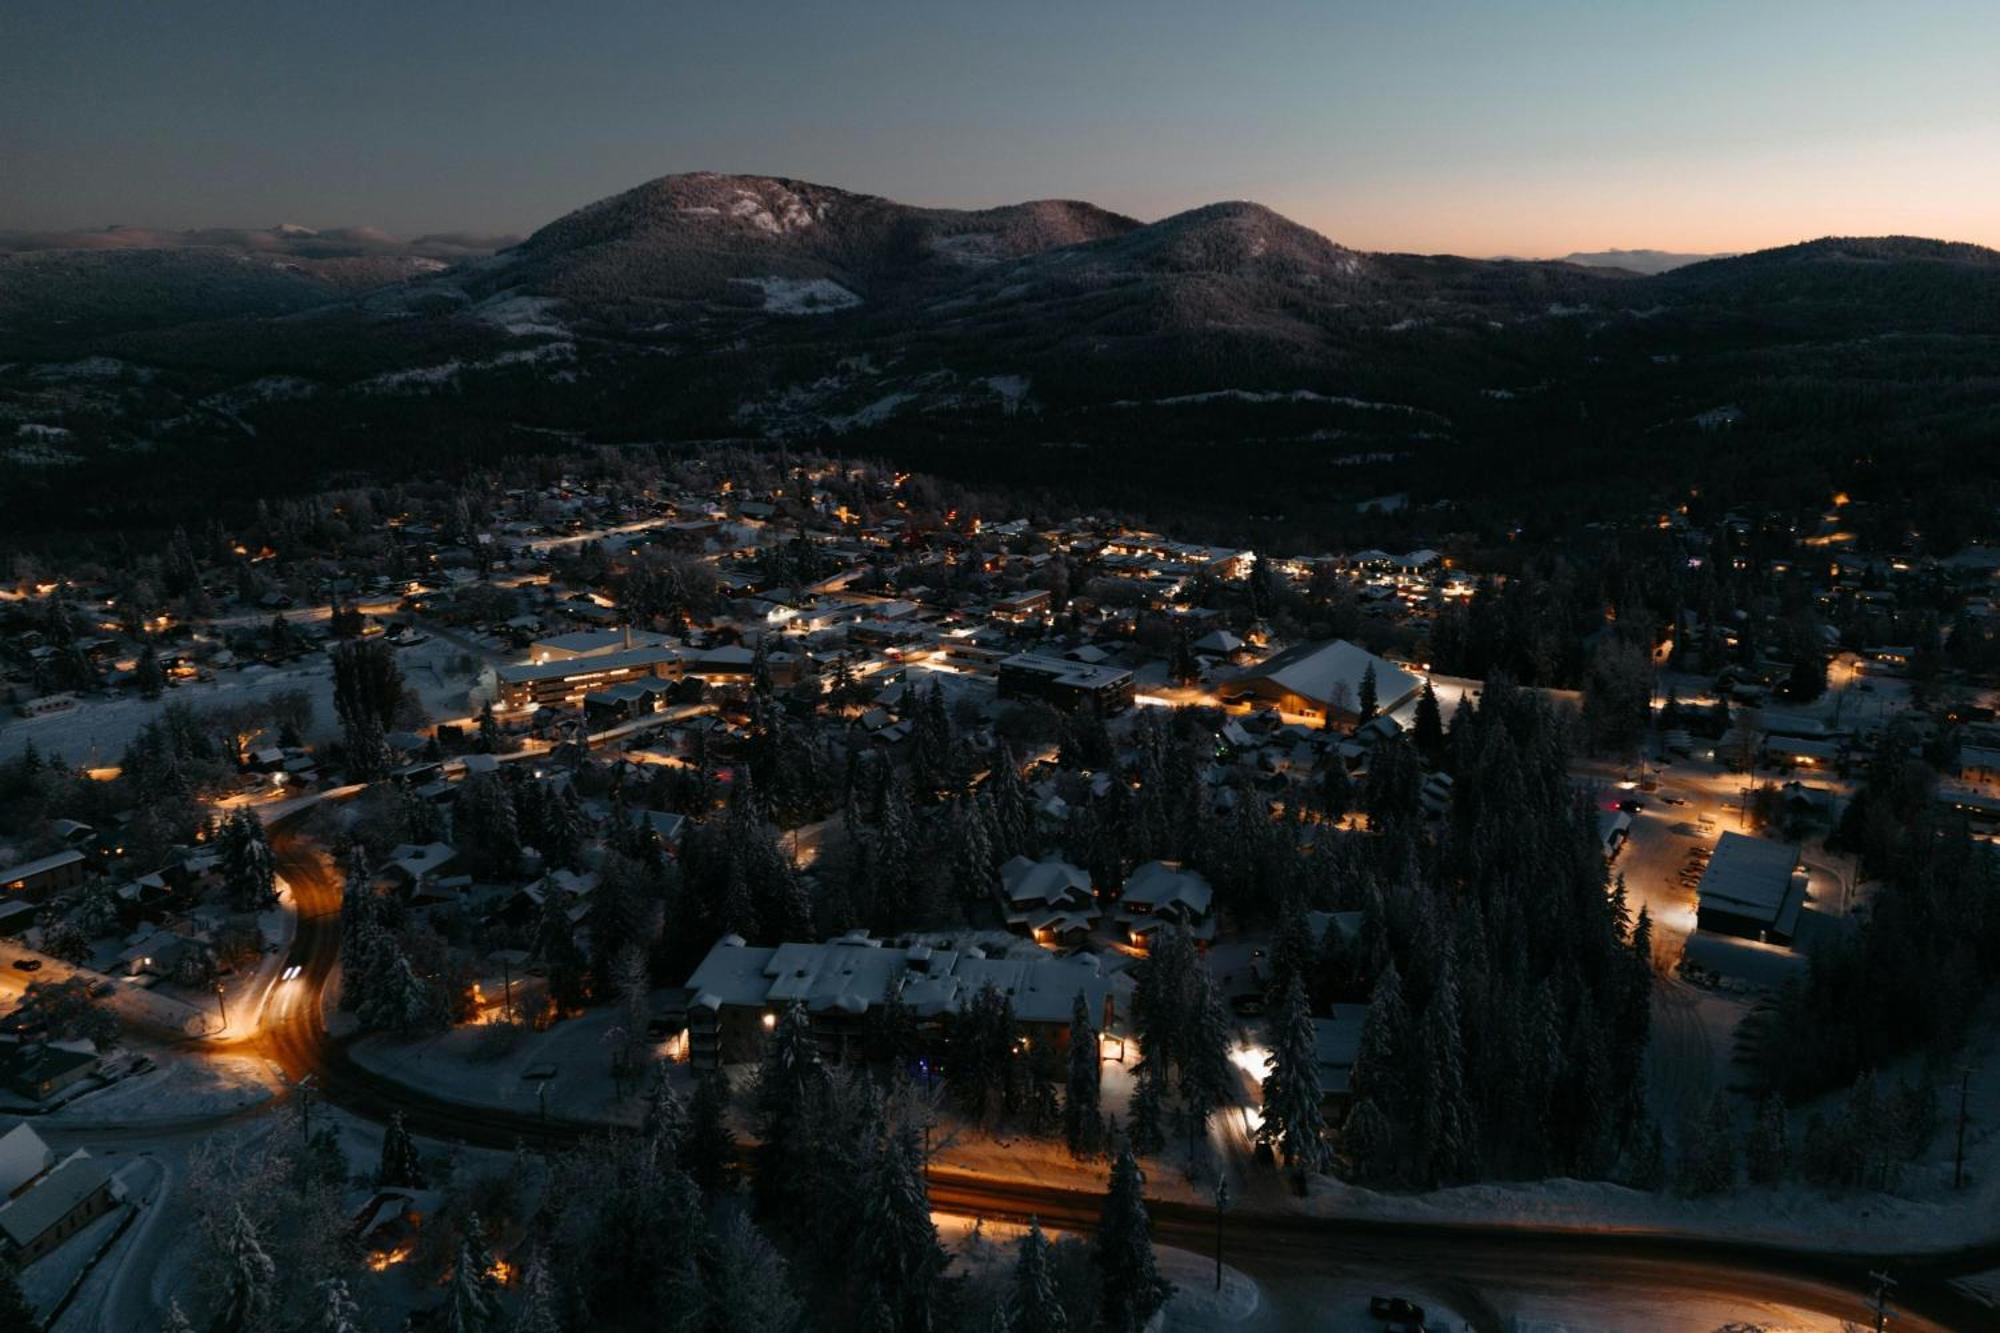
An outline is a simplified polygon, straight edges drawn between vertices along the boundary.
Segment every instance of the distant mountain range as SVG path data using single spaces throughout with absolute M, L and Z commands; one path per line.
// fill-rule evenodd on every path
M 1910 238 L 1827 239 L 1731 258 L 1619 250 L 1541 262 L 1352 251 L 1255 203 L 1218 203 L 1147 224 L 1079 201 L 1038 201 L 984 210 L 927 209 L 792 179 L 700 173 L 662 177 L 559 218 L 518 243 L 435 236 L 404 244 L 364 229 L 0 235 L 0 455 L 42 480 L 117 454 L 283 438 L 324 463 L 451 437 L 463 448 L 527 448 L 554 434 L 612 440 L 823 437 L 883 440 L 1249 438 L 1367 462 L 1346 475 L 1370 485 L 1397 459 L 1480 437 L 1578 435 L 1577 402 L 1595 433 L 1622 419 L 1645 431 L 1739 402 L 1755 424 L 1757 395 L 1838 359 L 1863 377 L 1915 378 L 1914 346 L 1935 364 L 2000 335 L 2000 254 L 1979 247 Z M 5 453 L 12 430 L 33 442 Z
M 1655 275 L 1705 260 L 1733 258 L 1736 252 L 1710 253 L 1680 253 L 1648 249 L 1613 249 L 1599 252 L 1572 252 L 1558 261 L 1587 267 L 1614 268 L 1645 275 Z

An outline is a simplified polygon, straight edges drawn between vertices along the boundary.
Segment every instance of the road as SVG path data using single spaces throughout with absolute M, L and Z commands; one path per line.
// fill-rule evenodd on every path
M 1898 1330 L 1952 1330 L 1991 1326 L 1992 1314 L 1948 1286 L 1951 1277 L 2000 1265 L 2000 1240 L 1972 1250 L 1929 1256 L 1829 1256 L 1796 1249 L 1602 1230 L 1413 1224 L 1262 1211 L 1234 1216 L 1226 1224 L 1228 1261 L 1253 1276 L 1279 1282 L 1304 1272 L 1355 1270 L 1447 1291 L 1625 1292 L 1657 1300 L 1661 1292 L 1695 1293 L 1760 1305 L 1776 1301 L 1867 1325 L 1866 1273 L 1885 1266 L 1900 1279 Z M 430 1137 L 509 1150 L 519 1141 L 557 1147 L 603 1131 L 599 1126 L 489 1108 L 474 1109 L 408 1088 L 363 1069 L 322 1026 L 320 998 L 338 957 L 340 881 L 316 848 L 281 828 L 273 836 L 279 870 L 293 887 L 299 910 L 297 957 L 305 959 L 303 976 L 272 1002 L 262 1034 L 246 1040 L 294 1080 L 312 1074 L 319 1095 L 359 1116 L 380 1121 L 399 1111 L 414 1132 Z M 931 1203 L 940 1210 L 1015 1222 L 1036 1216 L 1050 1225 L 1087 1232 L 1094 1228 L 1102 1205 L 1102 1194 L 935 1169 L 930 1174 Z M 1213 1246 L 1215 1215 L 1206 1207 L 1163 1201 L 1149 1204 L 1159 1241 L 1200 1252 Z M 1477 1317 L 1474 1326 L 1498 1328 L 1498 1317 Z M 1476 1315 L 1479 1303 L 1467 1297 L 1466 1313 Z

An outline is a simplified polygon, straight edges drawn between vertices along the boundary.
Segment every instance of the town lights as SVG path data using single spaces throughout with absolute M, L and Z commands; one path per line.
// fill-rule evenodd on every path
M 767 1031 L 774 1029 L 777 1021 L 776 1014 L 771 1012 L 766 1012 L 762 1017 L 762 1025 Z

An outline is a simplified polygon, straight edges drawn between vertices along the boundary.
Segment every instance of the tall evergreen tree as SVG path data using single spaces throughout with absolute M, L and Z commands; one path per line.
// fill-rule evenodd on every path
M 400 1111 L 395 1111 L 385 1133 L 381 1159 L 376 1176 L 377 1185 L 416 1189 L 426 1188 L 427 1178 L 417 1148 Z
M 1318 1075 L 1316 1038 L 1301 978 L 1295 976 L 1287 987 L 1276 1018 L 1273 1050 L 1267 1061 L 1269 1071 L 1263 1083 L 1264 1114 L 1260 1136 L 1276 1144 L 1285 1164 L 1301 1172 L 1323 1170 L 1329 1160 Z
M 1120 1150 L 1113 1167 L 1094 1252 L 1101 1279 L 1101 1324 L 1111 1333 L 1138 1333 L 1172 1294 L 1172 1284 L 1159 1275 L 1150 1234 L 1150 1223 L 1144 1199 L 1141 1174 L 1129 1144 Z
M 1068 1324 L 1067 1314 L 1058 1297 L 1050 1264 L 1049 1246 L 1037 1219 L 1031 1218 L 1030 1231 L 1021 1239 L 1013 1279 L 1012 1329 L 1017 1333 L 1067 1333 Z
M 1430 681 L 1426 680 L 1418 699 L 1413 720 L 1413 742 L 1427 763 L 1437 766 L 1445 756 L 1446 739 L 1440 706 Z
M 687 1126 L 679 1146 L 679 1164 L 705 1197 L 714 1196 L 734 1174 L 736 1143 L 727 1121 L 729 1090 L 726 1074 L 720 1068 L 705 1072 L 698 1080 L 688 1108 Z
M 1098 1151 L 1101 1122 L 1101 1067 L 1098 1036 L 1092 1022 L 1086 997 L 1080 991 L 1074 999 L 1070 1029 L 1067 1076 L 1063 1108 L 1065 1138 L 1072 1154 L 1078 1157 L 1092 1156 Z
M 277 1282 L 276 1266 L 264 1248 L 256 1227 L 239 1204 L 235 1209 L 223 1246 L 226 1273 L 217 1316 L 217 1328 L 223 1333 L 237 1333 L 257 1327 L 270 1313 L 275 1299 Z
M 882 1146 L 869 1190 L 865 1213 L 865 1268 L 875 1297 L 890 1316 L 895 1333 L 930 1333 L 938 1281 L 948 1261 L 931 1220 L 927 1190 L 913 1130 L 891 1131 Z
M 519 1303 L 508 1333 L 564 1333 L 560 1294 L 545 1251 L 538 1249 L 529 1258 L 524 1268 Z
M 343 1279 L 334 1276 L 317 1284 L 323 1300 L 318 1321 L 318 1333 L 362 1333 L 359 1309 Z

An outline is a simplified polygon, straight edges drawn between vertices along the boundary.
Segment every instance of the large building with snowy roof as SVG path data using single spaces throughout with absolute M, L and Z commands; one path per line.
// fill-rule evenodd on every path
M 1697 889 L 1699 929 L 1785 945 L 1794 938 L 1809 886 L 1795 846 L 1726 831 L 1721 836 Z
M 1118 1030 L 1129 1007 L 1133 979 L 1092 954 L 989 959 L 977 947 L 962 951 L 919 944 L 891 946 L 857 931 L 826 942 L 752 946 L 735 934 L 721 938 L 687 981 L 690 1060 L 703 1067 L 755 1059 L 780 1010 L 794 1002 L 805 1006 L 826 1058 L 839 1061 L 858 1051 L 870 1014 L 896 999 L 922 1027 L 935 1025 L 962 1008 L 989 983 L 1009 1000 L 1028 1039 L 1065 1043 L 1076 997 L 1081 996 L 1100 1031 Z
M 1349 641 L 1336 640 L 1298 645 L 1246 669 L 1217 687 L 1225 701 L 1275 708 L 1282 713 L 1324 719 L 1330 716 L 1337 723 L 1352 725 L 1361 721 L 1360 704 L 1363 677 L 1373 667 L 1377 714 L 1388 714 L 1420 691 L 1423 682 L 1413 674 Z

